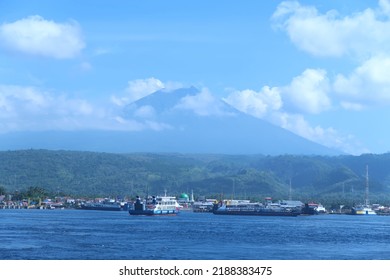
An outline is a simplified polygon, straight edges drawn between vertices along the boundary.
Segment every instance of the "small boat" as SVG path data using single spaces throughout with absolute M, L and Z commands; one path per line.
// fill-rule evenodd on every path
M 137 196 L 136 200 L 133 205 L 133 208 L 129 210 L 129 215 L 149 215 L 147 216 L 156 215 L 174 215 L 178 214 L 182 206 L 179 205 L 175 197 L 170 197 L 166 196 L 160 197 L 153 196 L 151 199 L 143 200 L 138 196 Z
M 301 212 L 297 210 L 281 207 L 274 205 L 270 206 L 259 203 L 251 203 L 247 201 L 230 201 L 219 204 L 216 204 L 213 211 L 213 214 L 220 215 L 235 215 L 258 216 L 288 216 L 295 217 L 301 214 Z

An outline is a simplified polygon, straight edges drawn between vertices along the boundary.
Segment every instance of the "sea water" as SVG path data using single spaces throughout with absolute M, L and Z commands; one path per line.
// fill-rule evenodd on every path
M 176 216 L 131 216 L 125 211 L 117 212 L 86 210 L 11 210 L 0 210 L 0 260 L 7 260 L 52 260 L 174 260 L 315 260 L 343 260 L 390 259 L 390 216 L 317 215 L 313 216 L 282 217 L 240 216 L 225 216 L 202 213 L 182 212 Z

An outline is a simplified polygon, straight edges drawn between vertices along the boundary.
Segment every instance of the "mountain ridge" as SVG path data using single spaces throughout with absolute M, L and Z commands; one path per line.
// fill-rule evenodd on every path
M 365 166 L 370 165 L 370 198 L 373 203 L 383 203 L 385 199 L 390 202 L 389 188 L 390 176 L 390 154 L 353 156 L 304 156 L 288 155 L 278 156 L 244 155 L 192 154 L 170 154 L 142 153 L 120 154 L 69 151 L 33 150 L 20 150 L 16 151 L 0 152 L 0 189 L 5 188 L 7 193 L 17 194 L 25 191 L 30 187 L 38 187 L 56 195 L 69 195 L 99 197 L 110 197 L 143 195 L 147 192 L 159 195 L 163 194 L 165 189 L 171 194 L 176 196 L 183 192 L 189 193 L 194 190 L 195 196 L 204 195 L 218 198 L 222 195 L 226 198 L 236 197 L 261 199 L 268 195 L 276 199 L 286 199 L 289 195 L 290 183 L 292 187 L 292 198 L 304 201 L 319 200 L 323 201 L 327 200 L 342 204 L 363 202 L 366 181 Z
M 265 121 L 242 112 L 220 99 L 215 98 L 206 92 L 200 91 L 193 86 L 186 89 L 181 88 L 170 92 L 162 90 L 153 93 L 126 106 L 125 111 L 125 117 L 135 116 L 138 109 L 147 108 L 153 112 L 152 118 L 172 125 L 176 129 L 163 131 L 158 136 L 162 143 L 172 143 L 171 148 L 165 152 L 189 152 L 239 154 L 309 154 L 332 155 L 342 154 L 342 152 L 331 149 L 303 138 L 289 131 Z M 210 111 L 203 111 L 195 101 L 204 102 Z M 197 145 L 196 151 L 189 144 L 185 147 L 182 143 L 190 143 L 192 139 Z M 147 141 L 150 146 L 154 145 L 149 137 L 145 137 L 142 141 Z M 164 152 L 163 150 L 150 150 L 154 152 Z M 179 142 L 174 140 L 182 138 Z M 174 145 L 179 150 L 174 150 Z
M 253 154 L 276 155 L 284 154 L 323 155 L 337 155 L 343 153 L 305 139 L 291 132 L 265 121 L 241 112 L 222 100 L 216 98 L 205 90 L 198 90 L 195 86 L 168 91 L 164 89 L 153 93 L 123 107 L 120 117 L 125 122 L 135 122 L 143 125 L 143 129 L 131 131 L 87 129 L 76 131 L 56 130 L 13 132 L 0 134 L 0 150 L 38 149 L 67 150 L 124 153 L 138 152 L 171 153 L 206 153 L 229 154 Z

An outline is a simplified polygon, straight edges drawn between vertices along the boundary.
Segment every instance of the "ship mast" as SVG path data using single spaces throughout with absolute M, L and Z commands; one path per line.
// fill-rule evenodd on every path
M 369 193 L 369 186 L 368 171 L 368 165 L 366 165 L 366 179 L 365 194 L 365 205 L 368 206 L 369 204 L 369 197 L 368 199 Z

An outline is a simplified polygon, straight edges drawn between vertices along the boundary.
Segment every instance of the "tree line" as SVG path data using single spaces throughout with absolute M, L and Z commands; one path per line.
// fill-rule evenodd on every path
M 186 154 L 156 154 L 146 153 L 120 154 L 68 151 L 32 150 L 0 151 L 0 194 L 27 195 L 44 194 L 48 196 L 65 195 L 76 197 L 134 197 L 138 195 L 154 194 L 159 195 L 163 194 L 176 195 L 193 192 L 195 197 L 200 196 L 232 198 L 244 198 L 258 200 L 270 196 L 277 200 L 290 198 L 305 201 L 319 201 L 328 203 L 351 204 L 363 201 L 366 181 L 366 165 L 369 169 L 370 201 L 390 204 L 389 190 L 390 182 L 390 154 L 351 156 L 346 155 L 333 157 L 317 156 L 284 155 L 276 156 L 252 155 Z

